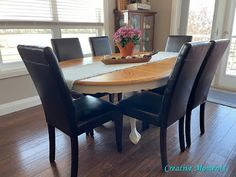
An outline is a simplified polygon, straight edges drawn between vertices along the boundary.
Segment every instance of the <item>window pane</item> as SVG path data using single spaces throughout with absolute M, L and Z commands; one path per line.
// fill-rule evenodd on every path
M 0 0 L 0 21 L 46 21 L 77 22 L 104 22 L 104 11 L 103 13 L 104 0 L 32 0 Z
M 187 34 L 193 36 L 193 41 L 207 41 L 210 39 L 214 12 L 215 0 L 191 0 L 190 3 L 188 21 L 187 30 Z
M 82 50 L 84 55 L 89 54 L 91 54 L 91 50 L 89 42 L 89 37 L 93 37 L 98 36 L 99 32 L 98 33 L 98 29 L 61 29 L 62 37 L 63 38 L 78 37 L 81 44 Z
M 19 44 L 49 46 L 51 45 L 50 40 L 52 37 L 52 32 L 57 38 L 62 37 L 79 37 L 82 44 L 82 48 L 85 54 L 90 54 L 91 52 L 88 40 L 88 36 L 97 36 L 103 28 L 104 16 L 104 0 L 40 0 L 0 0 L 0 23 L 4 25 L 4 29 L 0 29 L 0 64 L 21 61 L 20 57 L 18 54 L 16 47 Z M 59 36 L 58 30 L 61 30 L 63 36 Z M 72 22 L 69 27 L 67 22 Z M 32 26 L 24 27 L 25 24 Z M 61 29 L 62 28 L 71 28 L 72 29 Z M 84 23 L 90 23 L 85 26 Z M 28 29 L 21 29 L 23 28 L 30 28 Z M 89 28 L 87 29 L 80 29 L 82 28 Z M 42 28 L 48 28 L 46 29 L 40 29 Z
M 50 0 L 2 0 L 0 2 L 0 18 L 1 22 L 2 20 L 24 21 L 48 21 L 52 20 L 51 5 Z
M 234 21 L 232 35 L 230 49 L 229 57 L 227 63 L 226 73 L 227 75 L 236 76 L 236 10 L 235 12 Z
M 57 0 L 57 12 L 59 21 L 74 22 L 102 22 L 104 21 L 103 6 L 103 0 L 76 0 L 78 1 L 72 0 L 66 0 L 68 1 L 62 0 Z
M 45 46 L 50 46 L 50 39 L 52 38 L 50 29 L 0 29 L 0 52 L 3 63 L 7 63 L 21 61 L 21 59 L 16 48 L 18 44 L 32 45 Z

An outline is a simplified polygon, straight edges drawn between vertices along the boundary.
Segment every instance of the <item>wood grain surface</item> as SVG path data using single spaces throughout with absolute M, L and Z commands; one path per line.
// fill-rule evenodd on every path
M 222 172 L 172 172 L 162 173 L 161 168 L 159 140 L 159 128 L 152 126 L 146 132 L 141 132 L 141 127 L 138 123 L 138 129 L 142 135 L 142 139 L 137 145 L 133 145 L 129 140 L 130 126 L 127 118 L 124 116 L 124 121 L 123 152 L 119 154 L 116 150 L 114 125 L 111 122 L 109 125 L 101 127 L 95 129 L 94 139 L 88 137 L 84 134 L 79 137 L 79 177 L 201 177 L 235 177 L 236 171 L 236 142 L 235 138 L 236 130 L 236 109 L 234 109 L 210 103 L 206 104 L 206 131 L 204 135 L 200 137 L 199 124 L 199 108 L 194 110 L 192 116 L 192 146 L 183 153 L 180 153 L 178 135 L 178 125 L 177 123 L 168 128 L 168 157 L 170 165 L 178 166 L 185 165 L 194 166 L 198 164 L 203 166 L 218 165 L 226 166 L 226 171 Z M 49 163 L 48 133 L 43 111 L 41 105 L 30 109 L 14 113 L 0 117 L 0 177 L 66 177 L 70 176 L 70 141 L 69 137 L 59 131 L 56 131 L 56 161 L 52 164 Z
M 168 77 L 170 74 L 174 66 L 176 60 L 175 56 L 174 58 L 171 58 L 156 62 L 146 64 L 139 66 L 129 68 L 113 72 L 97 76 L 86 79 L 81 80 L 77 80 L 74 84 L 80 85 L 105 86 L 124 85 L 131 84 L 146 83 L 144 82 L 158 81 Z M 77 59 L 64 62 L 61 62 L 60 65 L 62 69 L 65 68 L 78 65 L 83 65 L 90 64 L 96 61 L 100 61 L 103 57 L 89 57 L 87 58 Z

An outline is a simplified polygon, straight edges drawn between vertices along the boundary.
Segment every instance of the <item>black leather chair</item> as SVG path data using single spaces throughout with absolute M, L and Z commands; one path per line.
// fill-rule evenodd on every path
M 96 37 L 89 37 L 89 40 L 93 56 L 97 56 L 108 55 L 112 54 L 112 50 L 109 40 L 108 36 L 100 36 Z M 110 93 L 109 98 L 113 103 L 114 101 L 114 97 L 115 95 Z M 122 93 L 118 93 L 118 100 L 119 102 L 122 98 Z
M 182 35 L 169 35 L 167 39 L 165 50 L 167 52 L 179 52 L 182 46 L 187 42 L 191 42 L 192 40 L 192 36 Z M 162 95 L 165 88 L 165 86 L 162 87 L 149 90 L 156 93 L 161 93 Z M 142 125 L 142 129 L 143 131 L 149 128 L 149 124 L 147 122 L 143 121 Z
M 71 141 L 71 176 L 76 177 L 78 170 L 78 136 L 86 131 L 102 125 L 102 124 L 111 120 L 114 120 L 115 124 L 116 138 L 117 149 L 120 153 L 122 150 L 122 115 L 118 108 L 112 104 L 91 96 L 83 96 L 73 101 L 69 90 L 65 82 L 62 73 L 57 63 L 57 59 L 55 55 L 49 47 L 43 48 L 32 46 L 27 46 L 19 45 L 18 48 L 19 53 L 23 60 L 27 69 L 30 74 L 41 100 L 43 106 L 48 127 L 50 148 L 50 157 L 49 155 L 50 162 L 54 162 L 55 158 L 55 128 L 60 130 L 70 137 Z
M 205 104 L 207 100 L 208 93 L 215 73 L 218 65 L 223 56 L 224 53 L 230 41 L 228 40 L 217 40 L 215 41 L 211 41 L 211 47 L 206 57 L 203 62 L 196 79 L 192 90 L 187 109 L 186 118 L 186 125 L 185 129 L 186 133 L 186 140 L 187 146 L 188 148 L 191 144 L 191 128 L 190 130 L 191 124 L 190 125 L 191 120 L 191 113 L 193 109 L 200 105 L 200 128 L 201 134 L 204 134 L 205 130 L 204 125 L 204 120 Z
M 112 54 L 112 51 L 108 36 L 99 36 L 97 37 L 89 37 L 89 40 L 93 56 L 97 56 L 108 55 Z
M 83 54 L 79 39 L 77 38 L 60 38 L 56 39 L 51 39 L 51 43 L 54 51 L 58 59 L 58 61 L 62 61 L 79 58 L 83 58 Z
M 187 42 L 191 42 L 192 40 L 192 36 L 182 35 L 169 35 L 167 39 L 165 50 L 167 52 L 179 52 L 183 44 Z
M 162 165 L 163 171 L 168 164 L 167 157 L 167 149 L 166 142 L 167 128 L 174 123 L 179 120 L 179 135 L 180 147 L 181 151 L 185 151 L 184 128 L 184 117 L 186 112 L 188 100 L 196 77 L 201 65 L 204 58 L 205 57 L 210 46 L 210 43 L 206 42 L 200 43 L 188 43 L 184 44 L 179 54 L 173 71 L 169 79 L 163 96 L 149 91 L 139 93 L 124 100 L 119 103 L 119 105 L 123 113 L 124 114 L 137 119 L 145 121 L 154 125 L 160 127 L 160 146 Z

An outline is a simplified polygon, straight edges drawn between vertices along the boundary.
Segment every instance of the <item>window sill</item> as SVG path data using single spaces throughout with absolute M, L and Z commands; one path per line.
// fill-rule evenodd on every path
M 24 65 L 20 65 L 16 66 L 4 66 L 0 67 L 0 80 L 2 79 L 6 79 L 8 78 L 21 76 L 26 75 L 28 75 L 28 73 Z
M 22 76 L 27 75 L 29 74 L 26 68 L 23 63 L 24 62 L 15 62 L 17 63 L 4 64 L 0 65 L 0 80 L 9 78 L 14 77 Z M 89 54 L 85 54 L 84 57 L 91 57 L 92 55 L 90 52 Z

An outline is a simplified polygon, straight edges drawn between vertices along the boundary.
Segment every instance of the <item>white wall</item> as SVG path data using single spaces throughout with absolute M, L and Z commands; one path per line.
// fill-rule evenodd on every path
M 36 96 L 37 94 L 37 93 L 31 79 L 29 75 L 23 75 L 25 76 L 14 77 L 3 79 L 0 80 L 0 105 L 3 104 L 14 101 L 22 99 L 29 97 Z
M 164 50 L 166 42 L 166 40 L 170 32 L 171 17 L 172 1 L 173 0 L 150 0 L 152 9 L 153 11 L 157 11 L 156 19 L 155 24 L 155 37 L 154 42 L 155 40 L 154 47 L 158 50 Z
M 116 7 L 116 0 L 105 0 L 105 4 L 104 2 L 105 8 L 104 8 L 105 10 L 104 19 L 106 23 L 105 24 L 105 35 L 109 36 L 110 42 L 112 44 L 113 50 L 114 52 L 114 44 L 112 38 L 112 37 L 114 33 L 114 16 L 113 11 Z

